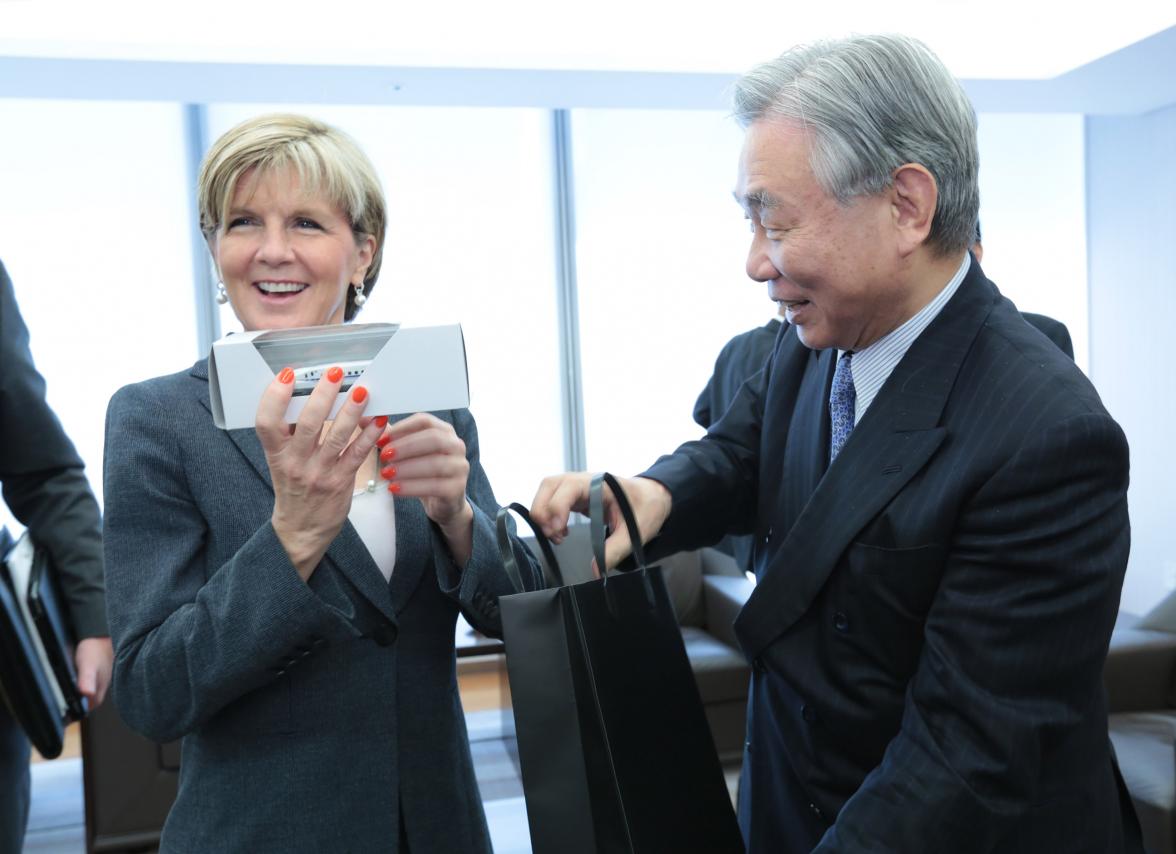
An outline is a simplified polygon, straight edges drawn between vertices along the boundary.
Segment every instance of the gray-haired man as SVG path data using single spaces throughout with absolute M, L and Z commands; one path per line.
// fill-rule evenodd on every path
M 970 102 L 939 60 L 917 41 L 889 37 L 861 37 L 792 50 L 749 73 L 736 87 L 736 115 L 747 131 L 735 194 L 754 230 L 746 271 L 787 307 L 789 324 L 760 375 L 745 384 L 720 422 L 701 441 L 688 443 L 623 485 L 660 554 L 712 543 L 727 533 L 755 533 L 758 585 L 734 625 L 753 672 L 739 814 L 752 852 L 1116 852 L 1125 847 L 1100 677 L 1128 556 L 1128 444 L 1085 377 L 1060 350 L 1029 326 L 968 255 L 978 210 L 976 128 Z M 545 479 L 532 510 L 549 534 L 562 534 L 569 511 L 585 506 L 587 478 L 576 474 Z M 620 561 L 629 545 L 621 524 L 608 542 L 609 563 Z

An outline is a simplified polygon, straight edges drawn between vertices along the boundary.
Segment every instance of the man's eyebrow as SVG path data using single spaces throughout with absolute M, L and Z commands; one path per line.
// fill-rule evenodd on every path
M 760 210 L 778 207 L 782 204 L 779 199 L 766 190 L 761 188 L 750 192 L 745 196 L 740 196 L 737 192 L 733 193 L 736 200 L 741 206 L 748 210 Z

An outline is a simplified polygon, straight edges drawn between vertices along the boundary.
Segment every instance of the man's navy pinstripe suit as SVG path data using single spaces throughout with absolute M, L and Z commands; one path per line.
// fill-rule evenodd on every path
M 1030 327 L 974 263 L 957 293 L 901 360 L 832 465 L 828 466 L 827 396 L 837 351 L 806 350 L 792 329 L 780 337 L 763 371 L 749 381 L 705 439 L 685 445 L 644 473 L 669 487 L 674 508 L 656 543 L 660 554 L 705 544 L 729 532 L 755 532 L 758 585 L 736 622 L 737 636 L 754 666 L 739 817 L 752 852 L 831 851 L 952 852 L 1114 852 L 1124 846 L 1107 734 L 1101 674 L 1128 556 L 1128 444 L 1085 377 L 1060 350 Z

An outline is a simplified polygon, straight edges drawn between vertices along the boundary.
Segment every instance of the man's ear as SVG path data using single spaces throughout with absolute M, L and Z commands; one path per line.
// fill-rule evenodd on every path
M 935 179 L 926 167 L 916 163 L 909 163 L 900 167 L 894 172 L 891 190 L 891 199 L 894 225 L 897 232 L 900 253 L 905 257 L 924 244 L 930 232 L 938 200 L 938 189 Z

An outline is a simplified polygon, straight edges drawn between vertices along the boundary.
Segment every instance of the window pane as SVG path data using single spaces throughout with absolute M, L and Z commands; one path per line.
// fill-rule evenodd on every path
M 95 493 L 101 498 L 101 465 L 105 412 L 109 398 L 121 385 L 188 367 L 197 358 L 192 279 L 189 207 L 181 107 L 171 104 L 0 99 L 0 127 L 13 131 L 0 134 L 0 255 L 12 278 L 23 317 L 30 328 L 33 356 L 48 385 L 48 399 L 83 457 Z
M 356 139 L 375 164 L 385 188 L 389 210 L 388 235 L 379 283 L 359 318 L 364 321 L 394 321 L 413 326 L 460 322 L 464 330 L 471 387 L 471 409 L 478 421 L 483 463 L 500 502 L 516 500 L 529 504 L 541 476 L 560 470 L 563 462 L 555 290 L 549 113 L 539 110 L 513 109 L 219 105 L 209 108 L 210 139 L 247 117 L 274 110 L 302 112 L 336 125 Z M 222 316 L 222 330 L 240 329 L 230 311 Z
M 575 174 L 579 309 L 588 467 L 632 475 L 703 431 L 692 421 L 693 404 L 710 376 L 718 352 L 731 337 L 765 323 L 776 311 L 765 286 L 747 278 L 744 264 L 750 236 L 742 213 L 732 199 L 742 135 L 733 121 L 721 112 L 574 110 L 572 152 Z

